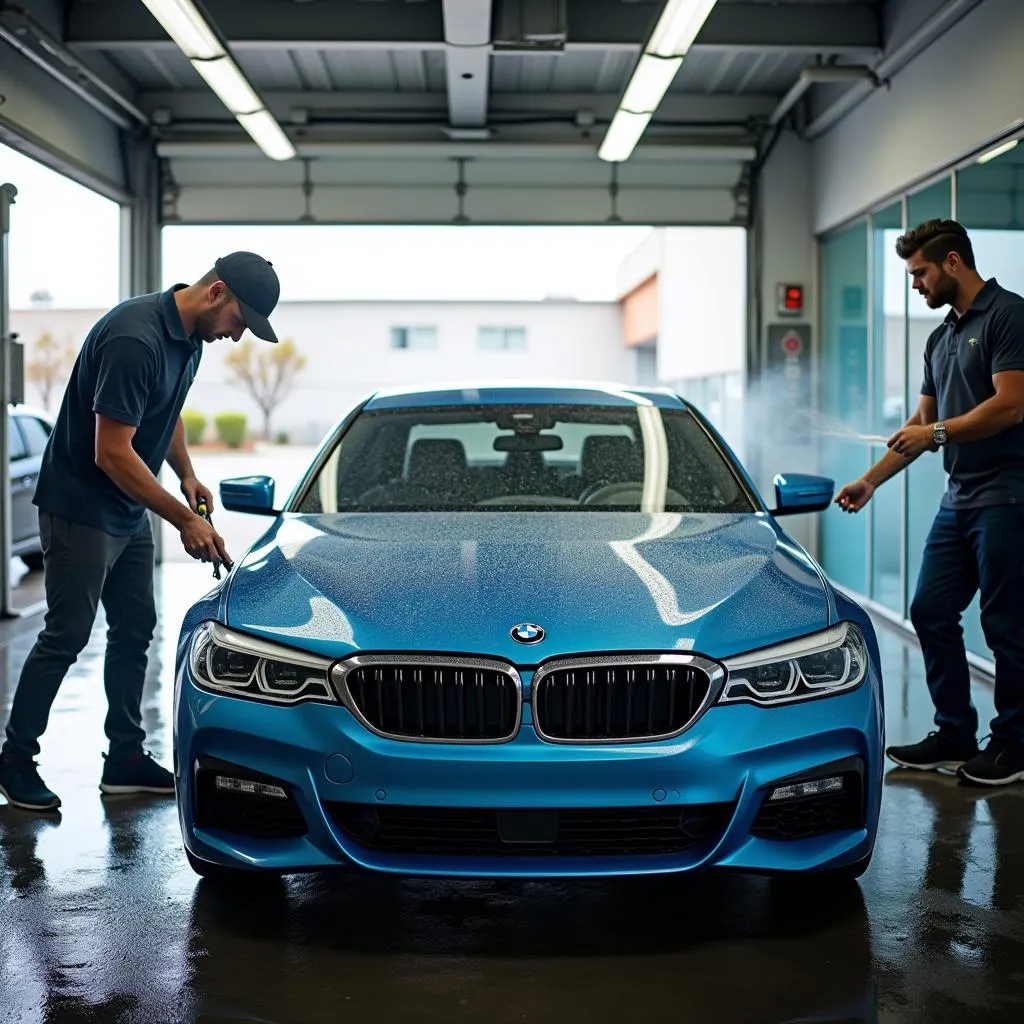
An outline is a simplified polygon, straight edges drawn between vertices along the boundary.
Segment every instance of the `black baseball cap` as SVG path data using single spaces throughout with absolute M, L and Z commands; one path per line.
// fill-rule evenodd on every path
M 280 285 L 278 277 L 271 263 L 256 253 L 239 251 L 217 259 L 215 269 L 220 278 L 236 297 L 247 329 L 260 339 L 275 343 L 279 340 L 268 320 L 269 315 L 275 308 L 280 296 Z

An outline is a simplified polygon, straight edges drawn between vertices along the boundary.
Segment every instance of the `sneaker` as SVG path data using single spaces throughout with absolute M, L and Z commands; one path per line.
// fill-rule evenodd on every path
M 113 759 L 103 754 L 105 763 L 100 786 L 101 791 L 106 794 L 119 794 L 142 793 L 173 794 L 175 790 L 173 774 L 159 765 L 148 752 L 124 759 Z
M 956 772 L 962 780 L 979 785 L 998 786 L 1024 780 L 1024 748 L 1010 746 L 996 739 L 991 739 L 984 751 L 968 761 Z
M 45 785 L 37 770 L 36 762 L 30 758 L 4 757 L 0 760 L 0 795 L 3 795 L 11 806 L 31 811 L 56 811 L 61 805 L 60 798 Z
M 886 749 L 886 755 L 897 764 L 907 768 L 922 770 L 946 769 L 950 771 L 956 771 L 965 763 L 978 755 L 977 741 L 972 740 L 968 743 L 952 740 L 938 732 L 933 731 L 922 741 L 913 745 L 893 746 Z

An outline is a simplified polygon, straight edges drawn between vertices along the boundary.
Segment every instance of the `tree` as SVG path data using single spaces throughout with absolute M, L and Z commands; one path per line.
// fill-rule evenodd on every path
M 258 346 L 249 338 L 240 343 L 226 355 L 225 364 L 231 376 L 231 383 L 245 388 L 263 413 L 263 438 L 269 440 L 272 414 L 288 395 L 300 370 L 306 365 L 306 357 L 299 353 L 294 341 L 290 338 L 285 338 L 275 345 L 262 344 Z
M 26 380 L 34 384 L 39 392 L 45 409 L 49 412 L 51 397 L 55 389 L 65 384 L 76 357 L 75 349 L 70 345 L 60 345 L 48 331 L 36 339 L 31 349 L 31 357 L 26 359 L 24 370 Z

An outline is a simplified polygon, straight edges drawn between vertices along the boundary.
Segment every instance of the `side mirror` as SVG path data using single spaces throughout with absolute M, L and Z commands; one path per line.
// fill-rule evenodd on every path
M 832 479 L 816 475 L 802 474 L 778 474 L 774 479 L 777 507 L 770 513 L 775 516 L 822 511 L 829 507 L 833 499 L 835 485 Z
M 220 484 L 220 498 L 222 507 L 226 510 L 252 514 L 275 515 L 280 513 L 273 507 L 275 486 L 274 478 L 266 476 L 251 476 L 223 480 Z

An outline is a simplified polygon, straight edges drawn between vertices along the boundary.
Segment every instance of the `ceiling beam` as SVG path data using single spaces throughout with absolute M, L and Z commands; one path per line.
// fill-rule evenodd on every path
M 302 155 L 327 159 L 372 160 L 423 162 L 437 160 L 444 161 L 461 157 L 485 162 L 520 161 L 527 163 L 567 160 L 584 161 L 590 168 L 603 166 L 593 162 L 593 147 L 576 142 L 560 142 L 495 145 L 467 142 L 447 142 L 411 147 L 402 141 L 378 141 L 374 142 L 312 142 L 299 145 Z M 692 139 L 668 141 L 644 148 L 636 165 L 665 165 L 678 167 L 683 160 L 701 163 L 747 162 L 757 158 L 757 148 L 749 142 Z M 258 151 L 246 143 L 220 139 L 162 140 L 156 146 L 157 156 L 170 159 L 250 160 L 259 158 Z M 268 174 L 275 179 L 298 175 L 294 165 L 268 165 Z
M 233 49 L 292 49 L 351 50 L 363 48 L 396 49 L 443 49 L 446 44 L 445 10 L 453 0 L 365 3 L 348 0 L 296 5 L 273 0 L 205 0 L 205 6 Z M 882 31 L 872 2 L 810 6 L 804 3 L 767 4 L 741 1 L 716 5 L 691 51 L 803 52 L 857 56 L 877 54 L 883 50 Z M 139 0 L 106 0 L 102 3 L 74 0 L 68 15 L 66 43 L 81 48 L 112 50 L 145 46 L 174 47 Z M 568 0 L 566 49 L 637 50 L 649 32 L 659 5 L 651 3 L 624 3 L 619 0 Z M 500 47 L 504 40 L 493 40 L 489 12 L 486 39 Z M 479 6 L 466 0 L 467 10 Z
M 448 97 L 442 93 L 349 92 L 342 93 L 308 92 L 281 92 L 264 90 L 260 93 L 268 107 L 283 125 L 295 124 L 302 132 L 333 119 L 343 126 L 345 120 L 416 125 L 448 123 Z M 505 119 L 526 114 L 562 121 L 566 128 L 586 128 L 589 114 L 597 121 L 609 121 L 617 106 L 619 93 L 547 93 L 525 94 L 493 93 L 488 102 L 489 121 L 500 130 Z M 657 120 L 679 124 L 742 122 L 754 117 L 767 117 L 775 107 L 778 97 L 766 95 L 738 95 L 669 94 L 659 108 Z M 172 123 L 232 121 L 215 96 L 204 90 L 142 92 L 137 99 L 138 105 L 159 125 L 169 118 Z M 158 111 L 163 112 L 159 118 L 152 117 Z
M 429 42 L 440 46 L 445 39 L 441 0 L 415 3 L 365 3 L 354 0 L 332 0 L 326 3 L 295 4 L 273 0 L 203 0 L 203 7 L 232 48 L 248 46 L 317 46 L 322 39 L 329 49 L 332 42 L 379 42 L 386 38 L 396 44 Z M 168 42 L 167 36 L 140 0 L 73 0 L 67 16 L 66 43 L 91 48 L 110 48 Z
M 446 70 L 449 122 L 453 129 L 485 129 L 487 122 L 490 64 L 491 19 L 492 15 L 491 0 L 443 0 L 444 32 L 446 47 Z

